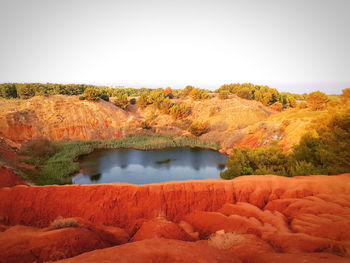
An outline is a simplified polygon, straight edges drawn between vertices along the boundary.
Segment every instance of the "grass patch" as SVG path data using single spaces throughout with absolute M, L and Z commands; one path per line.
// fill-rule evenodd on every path
M 74 218 L 64 218 L 60 216 L 59 215 L 50 225 L 50 229 L 53 230 L 72 227 L 77 227 L 79 226 L 78 221 Z
M 201 148 L 219 150 L 220 148 L 219 143 L 209 143 L 203 142 L 196 138 L 184 137 L 172 137 L 153 135 L 155 136 L 131 136 L 118 139 L 84 141 L 52 142 L 55 145 L 56 153 L 51 156 L 47 156 L 45 157 L 32 155 L 30 159 L 22 160 L 30 164 L 36 165 L 37 169 L 30 174 L 29 177 L 31 182 L 38 185 L 63 184 L 71 184 L 72 180 L 71 175 L 79 170 L 78 158 L 83 155 L 91 153 L 96 149 L 113 148 L 111 149 L 124 148 L 128 148 L 142 150 L 155 150 L 167 148 L 182 148 L 186 147 L 195 148 Z

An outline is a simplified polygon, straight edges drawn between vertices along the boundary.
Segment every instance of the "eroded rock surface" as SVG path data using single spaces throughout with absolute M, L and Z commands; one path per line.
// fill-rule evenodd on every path
M 72 258 L 66 262 L 115 262 L 122 258 L 126 262 L 188 262 L 190 255 L 196 255 L 190 262 L 229 262 L 228 258 L 234 262 L 261 262 L 350 262 L 350 173 L 336 176 L 314 176 L 289 178 L 274 176 L 250 176 L 240 177 L 230 181 L 216 180 L 173 182 L 139 186 L 121 183 L 97 185 L 43 186 L 20 186 L 0 188 L 0 218 L 2 226 L 0 236 L 5 240 L 3 233 L 9 231 L 11 225 L 23 225 L 43 228 L 48 227 L 57 216 L 82 218 L 88 224 L 124 228 L 130 237 L 129 243 L 83 254 Z M 5 251 L 11 250 L 8 246 Z

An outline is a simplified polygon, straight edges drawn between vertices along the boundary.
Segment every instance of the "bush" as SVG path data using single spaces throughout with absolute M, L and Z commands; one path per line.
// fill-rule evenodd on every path
M 77 227 L 79 226 L 78 221 L 74 218 L 64 218 L 60 216 L 59 215 L 50 225 L 50 229 L 53 230 L 72 227 Z
M 264 148 L 252 149 L 248 147 L 240 148 L 238 147 L 234 148 L 233 154 L 229 158 L 227 162 L 227 170 L 220 173 L 221 177 L 225 179 L 231 179 L 242 175 L 261 174 L 268 174 L 287 175 L 288 161 L 287 155 L 283 153 L 282 148 L 274 146 Z
M 99 96 L 101 99 L 108 102 L 109 100 L 109 96 L 105 93 L 101 93 Z
M 202 89 L 196 88 L 194 88 L 190 93 L 190 97 L 194 100 L 201 100 L 208 99 L 209 97 L 209 96 L 206 92 L 201 90 Z
M 209 130 L 208 125 L 207 123 L 203 123 L 199 121 L 193 121 L 188 130 L 189 130 L 190 133 L 196 136 L 199 136 L 203 134 L 208 132 Z
M 15 84 L 11 83 L 5 83 L 0 85 L 0 97 L 7 98 L 17 98 L 17 90 Z
M 278 102 L 275 102 L 274 104 L 270 106 L 271 108 L 277 111 L 282 111 L 283 107 L 282 103 Z
M 93 88 L 87 88 L 84 92 L 83 96 L 86 97 L 84 98 L 90 101 L 98 101 L 100 98 L 100 93 L 97 89 Z
M 32 86 L 25 84 L 17 84 L 16 87 L 19 98 L 23 99 L 27 99 L 32 97 L 35 96 L 35 91 Z
M 194 88 L 193 86 L 189 85 L 187 85 L 184 90 L 184 95 L 189 95 Z
M 172 117 L 172 118 L 176 120 L 183 119 L 189 116 L 190 112 L 190 108 L 183 104 L 174 104 L 170 109 L 170 114 Z
M 120 93 L 119 93 L 116 98 L 114 102 L 114 104 L 118 107 L 123 108 L 121 109 L 126 109 L 128 105 L 128 99 L 126 94 Z
M 326 107 L 328 100 L 328 98 L 326 94 L 322 92 L 318 91 L 316 91 L 309 94 L 306 99 L 309 107 L 313 110 L 324 110 Z
M 172 99 L 174 97 L 172 89 L 169 87 L 167 87 L 164 91 L 164 95 L 169 98 Z
M 148 99 L 146 94 L 143 94 L 138 98 L 137 103 L 138 107 L 141 109 L 145 109 L 147 107 L 148 103 Z
M 303 101 L 298 104 L 298 108 L 303 109 L 307 108 L 307 103 Z
M 161 113 L 165 114 L 169 114 L 170 112 L 170 110 L 173 105 L 173 103 L 169 100 L 171 99 L 167 98 L 161 103 L 160 108 Z
M 252 98 L 252 93 L 250 89 L 248 88 L 242 88 L 238 90 L 236 94 L 238 95 L 236 96 L 242 97 L 240 98 L 251 100 Z
M 152 128 L 151 127 L 149 123 L 147 122 L 149 121 L 143 121 L 141 124 L 141 128 L 144 129 L 148 130 Z
M 58 149 L 57 149 L 56 145 L 47 139 L 37 139 L 28 142 L 23 145 L 20 151 L 23 154 L 41 158 L 48 158 L 56 153 Z
M 135 105 L 136 103 L 136 99 L 135 98 L 131 98 L 130 101 L 129 101 L 131 105 Z
M 218 95 L 218 98 L 221 99 L 228 99 L 229 95 L 229 92 L 227 91 L 220 91 Z

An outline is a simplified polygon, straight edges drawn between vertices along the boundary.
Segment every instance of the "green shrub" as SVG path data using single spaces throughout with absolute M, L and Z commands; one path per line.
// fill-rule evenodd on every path
M 152 128 L 149 123 L 148 121 L 143 121 L 141 124 L 141 128 L 144 129 L 148 130 Z
M 208 99 L 209 97 L 209 95 L 204 91 L 198 88 L 194 88 L 190 93 L 190 97 L 194 100 L 201 100 Z
M 17 84 L 16 87 L 17 93 L 19 97 L 19 98 L 24 99 L 28 99 L 34 96 L 35 96 L 35 92 L 34 88 L 30 85 L 24 84 Z
M 251 89 L 247 88 L 244 87 L 244 88 L 239 89 L 236 94 L 238 94 L 236 95 L 244 99 L 251 100 L 252 98 L 252 93 Z
M 145 94 L 143 94 L 138 98 L 137 103 L 138 107 L 142 110 L 146 108 L 149 103 L 148 102 L 147 95 Z
M 57 146 L 47 139 L 38 139 L 27 142 L 21 148 L 20 152 L 23 154 L 36 157 L 43 158 L 47 158 L 53 155 L 58 151 Z
M 163 99 L 165 100 L 161 103 L 160 108 L 161 113 L 165 114 L 169 114 L 170 112 L 170 110 L 173 105 L 173 104 L 169 98 L 165 98 L 167 99 Z
M 87 88 L 84 92 L 83 96 L 86 97 L 84 98 L 90 101 L 98 101 L 100 98 L 100 93 L 97 89 L 93 88 Z
M 12 83 L 5 83 L 0 85 L 0 97 L 7 98 L 17 98 L 17 92 L 16 85 Z
M 227 169 L 220 174 L 222 178 L 227 179 L 231 179 L 241 175 L 260 174 L 270 174 L 287 175 L 288 161 L 287 155 L 283 153 L 281 148 L 274 146 L 264 148 L 252 149 L 248 147 L 240 148 L 234 148 L 233 154 L 229 158 L 227 162 Z
M 209 130 L 208 124 L 198 121 L 193 121 L 188 130 L 189 130 L 190 133 L 196 136 L 199 136 L 203 134 L 208 132 Z
M 128 99 L 126 94 L 120 93 L 119 93 L 115 99 L 114 104 L 118 107 L 123 108 L 121 109 L 126 109 L 128 105 Z
M 105 93 L 101 93 L 99 96 L 101 99 L 108 102 L 109 100 L 109 96 Z
M 137 104 L 136 103 L 136 99 L 135 98 L 131 98 L 130 100 L 130 104 L 133 105 Z
M 172 117 L 172 118 L 176 120 L 183 119 L 189 116 L 190 112 L 190 108 L 183 104 L 174 104 L 170 109 L 170 114 Z

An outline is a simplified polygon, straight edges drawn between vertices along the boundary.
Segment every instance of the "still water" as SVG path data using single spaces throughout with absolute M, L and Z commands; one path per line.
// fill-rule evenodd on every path
M 80 167 L 80 172 L 73 177 L 73 184 L 90 184 L 120 182 L 124 182 L 136 184 L 145 184 L 170 181 L 188 180 L 195 179 L 220 178 L 220 173 L 225 167 L 227 155 L 214 151 L 202 149 L 180 148 L 170 149 L 146 151 L 142 151 L 130 149 L 105 149 L 96 151 L 79 159 Z

